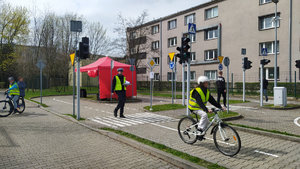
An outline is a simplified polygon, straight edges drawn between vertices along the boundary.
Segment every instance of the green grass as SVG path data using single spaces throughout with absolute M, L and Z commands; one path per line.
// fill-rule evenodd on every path
M 74 116 L 71 114 L 62 114 L 65 115 L 69 116 L 77 120 L 77 116 L 76 115 Z M 81 121 L 85 120 L 85 119 L 80 117 L 79 121 Z
M 238 127 L 248 128 L 252 129 L 257 130 L 268 132 L 279 134 L 281 134 L 290 136 L 299 137 L 300 139 L 300 135 L 290 134 L 292 133 L 283 132 L 275 130 L 269 130 L 256 127 L 252 127 L 244 125 L 229 123 L 228 123 L 229 125 L 240 126 Z
M 243 100 L 229 100 L 229 104 L 236 104 L 241 103 L 246 103 L 251 102 L 246 100 L 244 101 L 246 102 L 243 102 Z M 220 104 L 223 103 L 223 100 L 220 100 Z
M 230 110 L 228 114 L 227 115 L 227 111 L 222 111 L 224 112 L 218 112 L 219 117 L 221 118 L 225 118 L 239 116 L 239 114 L 235 112 L 231 111 Z M 216 114 L 212 113 L 206 113 L 208 114 L 208 118 L 212 117 Z M 195 114 L 191 114 L 191 117 L 196 118 Z M 199 116 L 198 117 L 199 119 Z
M 285 106 L 275 106 L 272 104 L 267 104 L 269 105 L 265 105 L 262 107 L 276 108 L 288 108 L 299 107 L 300 105 L 298 104 L 287 104 L 287 106 L 283 107 Z
M 227 168 L 217 165 L 219 164 L 214 164 L 205 160 L 199 158 L 177 150 L 170 148 L 162 144 L 157 143 L 140 137 L 134 135 L 120 130 L 117 130 L 109 128 L 100 128 L 103 130 L 110 131 L 126 137 L 129 138 L 130 138 L 139 142 L 155 148 L 168 153 L 186 160 L 194 163 L 205 167 L 209 169 L 225 169 Z M 184 144 L 183 142 L 182 144 Z
M 182 109 L 187 107 L 185 106 L 180 105 L 182 104 L 172 104 L 174 105 L 170 104 L 164 104 L 162 105 L 153 105 L 152 108 L 153 109 L 152 112 L 161 111 L 169 110 Z M 145 106 L 144 109 L 149 110 L 150 110 L 150 106 Z
M 168 97 L 172 98 L 172 94 L 166 93 L 153 93 L 153 96 L 160 97 Z M 139 93 L 137 94 L 144 95 L 150 95 L 150 93 L 148 92 L 146 93 Z M 181 99 L 182 97 L 182 95 L 176 95 L 176 99 Z M 175 99 L 175 94 L 174 97 Z

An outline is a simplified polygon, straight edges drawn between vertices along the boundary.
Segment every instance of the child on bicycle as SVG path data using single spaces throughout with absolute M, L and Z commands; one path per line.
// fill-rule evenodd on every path
M 17 108 L 17 101 L 19 98 L 20 93 L 18 85 L 15 81 L 13 77 L 9 77 L 9 79 L 8 79 L 10 83 L 9 87 L 10 88 L 5 91 L 11 95 L 13 99 L 12 98 L 14 106 L 14 110 L 13 114 L 15 114 L 17 111 L 18 113 Z
M 208 110 L 206 106 L 208 101 L 213 105 L 218 108 L 222 109 L 221 105 L 218 103 L 216 101 L 210 93 L 208 89 L 208 84 L 210 80 L 205 76 L 200 76 L 197 81 L 198 82 L 198 86 L 190 91 L 190 94 L 189 103 L 188 107 L 190 111 L 193 111 L 198 114 L 201 118 L 199 124 L 198 122 L 198 127 L 197 129 L 201 132 L 200 135 L 204 135 L 205 133 L 203 131 L 209 122 L 208 118 L 207 113 L 212 113 L 212 110 Z M 224 111 L 227 109 L 223 108 Z

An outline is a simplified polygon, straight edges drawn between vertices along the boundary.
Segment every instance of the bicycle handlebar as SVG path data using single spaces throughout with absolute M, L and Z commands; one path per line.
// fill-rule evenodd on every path
M 222 109 L 211 108 L 211 109 L 213 112 L 213 113 L 217 114 L 217 112 L 222 111 L 224 110 Z

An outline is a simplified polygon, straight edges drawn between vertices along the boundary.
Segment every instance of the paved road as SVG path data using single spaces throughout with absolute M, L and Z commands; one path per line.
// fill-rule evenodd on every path
M 81 102 L 81 116 L 87 119 L 85 123 L 96 128 L 101 127 L 110 127 L 119 129 L 156 142 L 164 144 L 170 147 L 210 161 L 229 168 L 292 168 L 294 169 L 300 166 L 300 144 L 295 142 L 287 141 L 239 131 L 242 142 L 242 148 L 239 154 L 234 157 L 228 157 L 221 154 L 216 148 L 210 136 L 204 141 L 195 143 L 194 145 L 187 145 L 181 141 L 176 131 L 179 115 L 184 114 L 185 110 L 167 111 L 156 113 L 143 112 L 142 107 L 150 104 L 148 102 L 134 103 L 130 103 L 126 104 L 125 115 L 129 118 L 123 119 L 113 117 L 113 110 L 116 104 L 97 103 L 83 100 Z M 58 97 L 48 97 L 43 99 L 46 104 L 49 105 L 51 110 L 65 114 L 72 114 L 72 97 L 68 96 L 60 96 Z M 257 108 L 250 107 L 246 109 L 244 104 L 239 106 L 230 106 L 234 109 L 243 111 L 249 109 L 249 113 L 257 113 L 258 118 L 263 118 Z M 154 104 L 170 103 L 170 99 L 159 99 L 157 98 Z M 299 127 L 292 122 L 289 122 L 289 126 Z M 258 121 L 257 124 L 262 123 L 267 123 L 267 119 L 266 121 Z
M 27 106 L 25 112 L 21 114 L 12 115 L 5 118 L 0 118 L 0 169 L 13 168 L 100 168 L 160 168 L 167 169 L 165 168 L 175 169 L 176 167 L 162 160 L 124 144 L 97 133 L 81 126 L 38 108 L 31 103 L 27 101 Z

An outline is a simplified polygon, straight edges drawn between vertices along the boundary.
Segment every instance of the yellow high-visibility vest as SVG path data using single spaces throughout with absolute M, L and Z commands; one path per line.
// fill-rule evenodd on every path
M 15 84 L 17 85 L 17 88 L 10 90 L 9 94 L 12 95 L 20 95 L 20 93 L 18 85 L 15 81 L 12 85 L 9 85 L 9 89 L 10 88 Z
M 122 85 L 119 77 L 117 76 L 115 76 L 116 80 L 116 82 L 115 89 L 113 90 L 117 91 L 121 91 L 122 89 Z M 126 77 L 124 77 L 124 81 L 123 84 L 125 84 L 126 80 Z M 124 90 L 126 90 L 126 86 L 124 85 Z
M 202 110 L 200 106 L 198 104 L 196 100 L 196 98 L 195 100 L 192 96 L 193 91 L 196 90 L 199 94 L 201 97 L 201 99 L 205 106 L 206 106 L 209 99 L 209 94 L 210 96 L 208 89 L 207 92 L 206 97 L 200 87 L 198 87 L 196 88 L 192 90 L 191 89 L 190 95 L 188 108 L 191 110 Z

